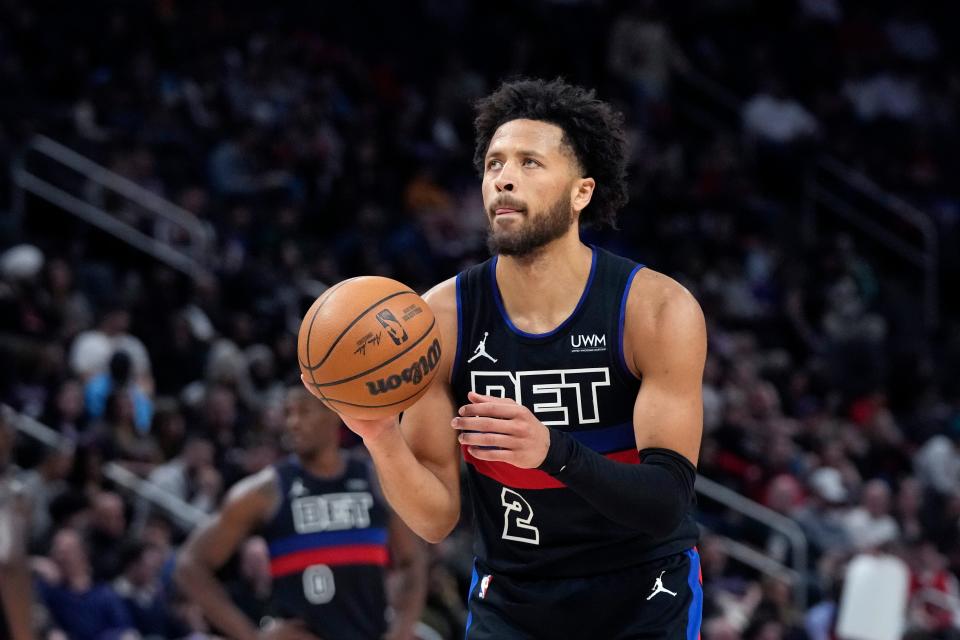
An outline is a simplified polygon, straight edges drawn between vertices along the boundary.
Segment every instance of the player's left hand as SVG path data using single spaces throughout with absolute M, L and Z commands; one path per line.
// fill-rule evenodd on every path
M 452 427 L 460 431 L 459 442 L 468 446 L 468 452 L 477 459 L 506 462 L 521 468 L 536 468 L 544 461 L 550 444 L 549 430 L 532 413 L 529 409 L 511 399 L 468 392 L 469 404 L 462 406 L 451 423 Z

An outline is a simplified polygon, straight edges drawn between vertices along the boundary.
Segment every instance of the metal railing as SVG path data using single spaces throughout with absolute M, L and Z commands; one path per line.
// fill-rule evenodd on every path
M 787 518 L 703 476 L 698 476 L 696 483 L 698 493 L 754 519 L 783 534 L 791 543 L 793 567 L 789 567 L 742 543 L 725 536 L 713 534 L 720 542 L 730 557 L 762 573 L 787 581 L 794 589 L 796 605 L 804 610 L 806 603 L 806 591 L 802 577 L 806 569 L 807 555 L 807 542 L 799 526 Z M 203 523 L 209 518 L 208 514 L 112 461 L 103 465 L 104 476 L 120 487 L 150 504 L 187 529 Z M 70 442 L 50 427 L 1 403 L 0 410 L 7 414 L 16 430 L 50 448 L 57 449 L 72 446 Z
M 858 230 L 861 235 L 879 244 L 917 269 L 921 273 L 924 320 L 928 329 L 934 329 L 938 323 L 939 305 L 939 241 L 937 227 L 930 215 L 881 187 L 861 172 L 849 167 L 828 153 L 820 153 L 813 163 L 811 174 L 806 181 L 804 213 L 808 229 L 817 215 L 826 214 L 841 218 Z M 695 123 L 709 130 L 740 131 L 742 100 L 731 91 L 692 67 L 687 67 L 678 76 L 679 108 Z M 919 237 L 919 242 L 911 242 L 891 228 L 892 224 L 909 229 Z
M 149 481 L 143 479 L 115 462 L 107 462 L 102 467 L 104 476 L 123 489 L 136 496 L 163 512 L 167 516 L 187 529 L 203 523 L 208 517 L 206 513 Z M 5 404 L 0 404 L 0 410 L 9 415 L 13 425 L 18 431 L 52 449 L 63 449 L 73 445 L 56 431 L 33 418 L 17 411 Z
M 926 326 L 931 329 L 937 327 L 939 311 L 939 235 L 936 225 L 929 215 L 895 195 L 886 191 L 865 175 L 848 167 L 834 158 L 824 155 L 817 160 L 814 179 L 808 184 L 807 196 L 812 202 L 845 219 L 888 250 L 923 273 L 922 301 Z M 816 206 L 807 207 L 808 215 L 816 215 Z M 911 241 L 908 232 L 917 237 Z M 869 214 L 872 209 L 878 212 L 873 215 Z
M 726 538 L 724 544 L 729 555 L 760 571 L 769 575 L 788 578 L 793 591 L 795 605 L 802 611 L 806 610 L 807 592 L 804 576 L 808 568 L 808 542 L 802 529 L 796 522 L 700 474 L 696 480 L 695 488 L 698 493 L 766 526 L 772 530 L 779 532 L 790 542 L 790 568 L 767 557 L 746 545 Z
M 14 163 L 11 171 L 14 188 L 13 216 L 20 221 L 26 213 L 26 193 L 30 193 L 56 206 L 97 227 L 171 267 L 191 276 L 208 274 L 209 250 L 212 240 L 206 226 L 192 213 L 50 138 L 38 134 L 28 142 L 19 158 Z M 87 185 L 91 185 L 136 204 L 139 214 L 149 217 L 154 228 L 160 222 L 182 231 L 186 241 L 182 244 L 160 239 L 115 216 L 89 197 L 69 192 L 59 180 L 53 181 L 39 174 L 40 162 L 31 162 L 34 156 L 60 171 L 66 169 L 80 175 Z

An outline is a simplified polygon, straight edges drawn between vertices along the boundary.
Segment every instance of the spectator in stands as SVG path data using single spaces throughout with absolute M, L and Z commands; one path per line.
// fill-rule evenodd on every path
M 82 385 L 75 378 L 68 378 L 61 383 L 53 400 L 42 420 L 44 424 L 56 430 L 70 440 L 77 440 L 86 430 L 88 423 Z
M 153 470 L 148 477 L 149 481 L 155 484 L 164 491 L 206 513 L 211 513 L 216 509 L 222 489 L 222 482 L 220 474 L 214 466 L 214 448 L 210 441 L 202 437 L 194 435 L 188 437 L 184 444 L 182 454 Z M 179 522 L 180 527 L 185 530 L 192 528 L 194 522 Z
M 760 91 L 747 101 L 743 108 L 743 119 L 744 129 L 747 134 L 765 144 L 783 146 L 795 144 L 811 138 L 818 133 L 819 127 L 815 118 L 799 101 L 788 96 L 784 83 L 773 77 L 769 77 Z
M 903 542 L 909 544 L 916 544 L 923 540 L 925 536 L 923 520 L 925 509 L 923 487 L 919 480 L 912 476 L 907 476 L 901 480 L 896 496 L 894 515 L 900 529 Z
M 953 430 L 947 435 L 935 435 L 926 441 L 914 457 L 913 467 L 921 483 L 926 487 L 933 490 L 942 496 L 946 496 L 956 491 L 960 484 L 960 434 L 960 430 Z
M 88 298 L 77 286 L 72 268 L 65 259 L 54 257 L 47 263 L 44 294 L 44 302 L 49 314 L 57 323 L 57 337 L 61 340 L 69 341 L 92 323 L 93 315 Z
M 87 382 L 85 389 L 85 405 L 88 416 L 95 421 L 101 419 L 105 415 L 107 401 L 111 394 L 116 393 L 128 394 L 133 402 L 134 412 L 134 424 L 138 432 L 143 434 L 149 431 L 153 413 L 153 405 L 147 394 L 132 378 L 132 360 L 124 350 L 116 350 L 110 358 L 108 371 L 96 375 Z
M 130 321 L 130 312 L 124 305 L 113 303 L 102 311 L 96 328 L 83 332 L 76 337 L 70 349 L 69 362 L 71 370 L 85 382 L 108 370 L 110 359 L 115 351 L 123 350 L 130 356 L 134 379 L 150 394 L 154 387 L 149 355 L 142 341 L 129 333 Z
M 80 533 L 65 527 L 54 535 L 50 555 L 52 562 L 35 563 L 35 568 L 39 570 L 38 587 L 44 603 L 58 627 L 69 633 L 69 638 L 79 640 L 131 640 L 138 637 L 124 605 L 109 585 L 94 583 L 87 552 Z
M 851 545 L 845 524 L 846 505 L 849 495 L 839 471 L 831 467 L 824 466 L 813 471 L 809 476 L 807 481 L 810 490 L 805 504 L 795 514 L 796 521 L 802 528 L 810 545 L 812 563 L 816 562 L 821 555 L 829 553 L 842 553 L 847 551 Z
M 32 503 L 30 535 L 31 541 L 35 544 L 47 542 L 52 523 L 50 512 L 50 507 L 53 500 L 67 490 L 66 480 L 74 462 L 74 446 L 68 442 L 57 448 L 43 447 L 39 463 L 33 468 L 23 473 L 22 481 Z
M 92 503 L 92 516 L 87 534 L 87 548 L 90 552 L 92 560 L 93 577 L 96 582 L 105 582 L 114 579 L 122 569 L 122 545 L 127 533 L 127 523 L 124 500 L 115 492 L 103 491 L 94 496 Z
M 868 481 L 864 486 L 860 505 L 852 509 L 844 518 L 844 526 L 854 548 L 859 551 L 875 550 L 899 539 L 900 531 L 896 521 L 890 514 L 891 491 L 887 483 L 882 478 Z
M 96 427 L 97 443 L 106 453 L 109 459 L 115 459 L 125 462 L 130 468 L 145 472 L 159 461 L 159 451 L 151 437 L 137 428 L 136 421 L 136 411 L 133 398 L 130 394 L 122 390 L 116 390 L 107 397 L 104 418 Z
M 237 578 L 225 585 L 230 598 L 251 620 L 260 621 L 270 613 L 270 599 L 272 592 L 272 577 L 270 571 L 270 558 L 266 542 L 262 537 L 254 536 L 245 541 L 239 550 L 239 569 Z
M 662 104 L 669 94 L 671 76 L 677 70 L 686 69 L 687 61 L 673 38 L 669 25 L 659 16 L 656 2 L 645 1 L 635 3 L 617 18 L 611 29 L 608 57 L 608 70 L 628 89 L 634 107 L 638 112 L 641 121 L 645 120 L 648 107 Z
M 188 632 L 187 628 L 176 619 L 171 609 L 169 598 L 160 580 L 163 561 L 162 551 L 144 542 L 130 540 L 124 544 L 120 553 L 120 574 L 112 583 L 113 590 L 119 596 L 125 607 L 134 627 L 146 640 L 156 640 L 184 637 Z

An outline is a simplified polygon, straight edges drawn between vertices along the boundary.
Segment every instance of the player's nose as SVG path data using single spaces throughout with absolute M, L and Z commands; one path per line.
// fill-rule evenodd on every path
M 508 163 L 503 166 L 503 167 L 494 181 L 494 184 L 498 192 L 505 191 L 511 192 L 515 190 L 516 186 L 516 176 L 512 169 L 512 165 Z

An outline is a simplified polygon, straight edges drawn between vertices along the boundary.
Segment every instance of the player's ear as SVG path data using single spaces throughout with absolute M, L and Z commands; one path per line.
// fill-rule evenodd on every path
M 571 188 L 572 207 L 575 212 L 580 213 L 590 203 L 596 184 L 594 179 L 589 177 L 583 177 L 575 180 Z

